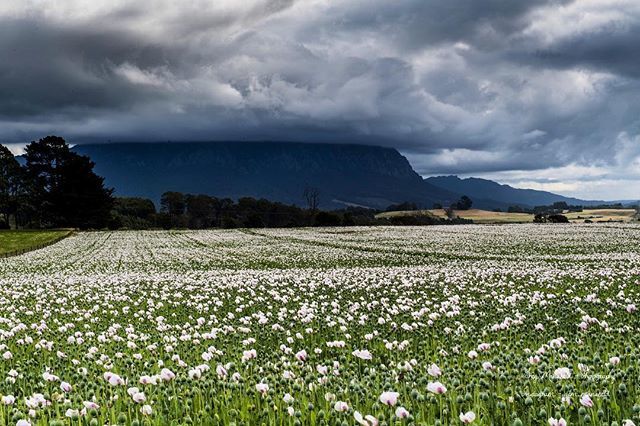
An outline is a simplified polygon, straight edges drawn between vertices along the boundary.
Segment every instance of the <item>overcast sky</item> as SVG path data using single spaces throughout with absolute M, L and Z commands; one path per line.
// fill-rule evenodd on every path
M 145 0 L 1 0 L 0 15 L 0 142 L 18 144 L 49 134 L 59 134 L 73 143 L 114 141 L 177 140 L 282 140 L 368 143 L 396 147 L 407 156 L 422 175 L 454 174 L 492 178 L 501 182 L 587 198 L 611 199 L 640 197 L 640 0 L 621 0 Z

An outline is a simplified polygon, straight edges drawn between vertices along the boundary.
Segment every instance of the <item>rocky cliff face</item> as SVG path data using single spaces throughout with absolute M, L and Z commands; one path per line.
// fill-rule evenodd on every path
M 148 197 L 158 203 L 161 194 L 166 191 L 207 194 L 219 197 L 237 198 L 247 196 L 300 205 L 304 205 L 303 192 L 306 186 L 319 188 L 321 208 L 343 207 L 349 204 L 383 208 L 391 204 L 410 201 L 429 209 L 434 202 L 445 202 L 457 199 L 458 195 L 425 182 L 412 168 L 407 159 L 394 149 L 370 146 L 339 144 L 313 144 L 269 142 L 227 142 L 193 143 L 181 142 L 177 143 L 120 143 L 96 145 L 79 145 L 73 148 L 78 153 L 89 156 L 96 164 L 96 172 L 106 178 L 107 185 L 114 187 L 116 195 Z

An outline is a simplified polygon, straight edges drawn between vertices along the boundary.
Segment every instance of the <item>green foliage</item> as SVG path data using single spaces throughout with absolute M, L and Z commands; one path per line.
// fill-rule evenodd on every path
M 340 226 L 342 223 L 342 219 L 338 214 L 329 212 L 320 212 L 315 215 L 315 222 L 314 222 L 316 226 Z
M 468 196 L 464 195 L 458 201 L 451 206 L 452 209 L 457 210 L 469 210 L 472 206 L 473 202 L 472 201 Z
M 11 209 L 17 226 L 42 228 L 69 227 L 85 229 L 105 227 L 109 221 L 112 202 L 112 190 L 104 188 L 104 180 L 93 172 L 94 164 L 88 157 L 81 156 L 71 151 L 65 140 L 59 137 L 50 136 L 30 143 L 25 150 L 26 165 L 22 168 L 11 167 L 9 172 L 19 183 L 20 190 L 16 192 Z M 5 148 L 2 163 L 7 163 L 16 160 L 7 160 Z M 8 204 L 0 198 L 0 206 Z
M 444 225 L 473 223 L 472 221 L 458 218 L 442 219 L 429 214 L 413 217 L 389 217 L 375 218 L 378 211 L 359 207 L 351 207 L 341 210 L 330 211 L 310 210 L 291 205 L 248 197 L 241 198 L 236 202 L 230 199 L 221 199 L 206 195 L 197 195 L 169 192 L 162 194 L 161 213 L 156 213 L 152 202 L 146 199 L 116 198 L 110 229 L 160 229 L 263 228 L 320 227 L 391 225 L 399 226 L 418 225 Z
M 547 215 L 539 213 L 534 216 L 533 223 L 570 223 L 567 217 L 561 214 L 553 214 Z
M 23 183 L 22 185 L 23 174 L 19 164 L 9 149 L 0 144 L 0 229 L 8 227 L 12 216 L 15 221 L 15 216 L 17 215 L 19 202 L 23 191 Z

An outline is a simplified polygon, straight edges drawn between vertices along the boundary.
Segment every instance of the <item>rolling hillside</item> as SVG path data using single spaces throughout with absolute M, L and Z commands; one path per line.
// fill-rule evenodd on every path
M 482 199 L 494 201 L 496 204 L 500 204 L 518 205 L 524 207 L 531 207 L 543 205 L 550 205 L 556 202 L 565 202 L 571 205 L 582 205 L 587 206 L 605 204 L 605 201 L 599 200 L 583 200 L 564 196 L 545 191 L 529 189 L 521 189 L 502 184 L 489 180 L 477 178 L 467 178 L 463 179 L 456 176 L 439 176 L 426 178 L 425 182 L 449 191 L 467 195 L 474 199 Z

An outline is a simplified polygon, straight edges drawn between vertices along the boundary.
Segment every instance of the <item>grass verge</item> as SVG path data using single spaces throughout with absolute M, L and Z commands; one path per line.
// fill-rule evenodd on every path
M 67 230 L 2 230 L 0 233 L 0 257 L 5 257 L 22 254 L 26 252 L 44 247 L 59 241 L 69 235 L 73 231 Z

